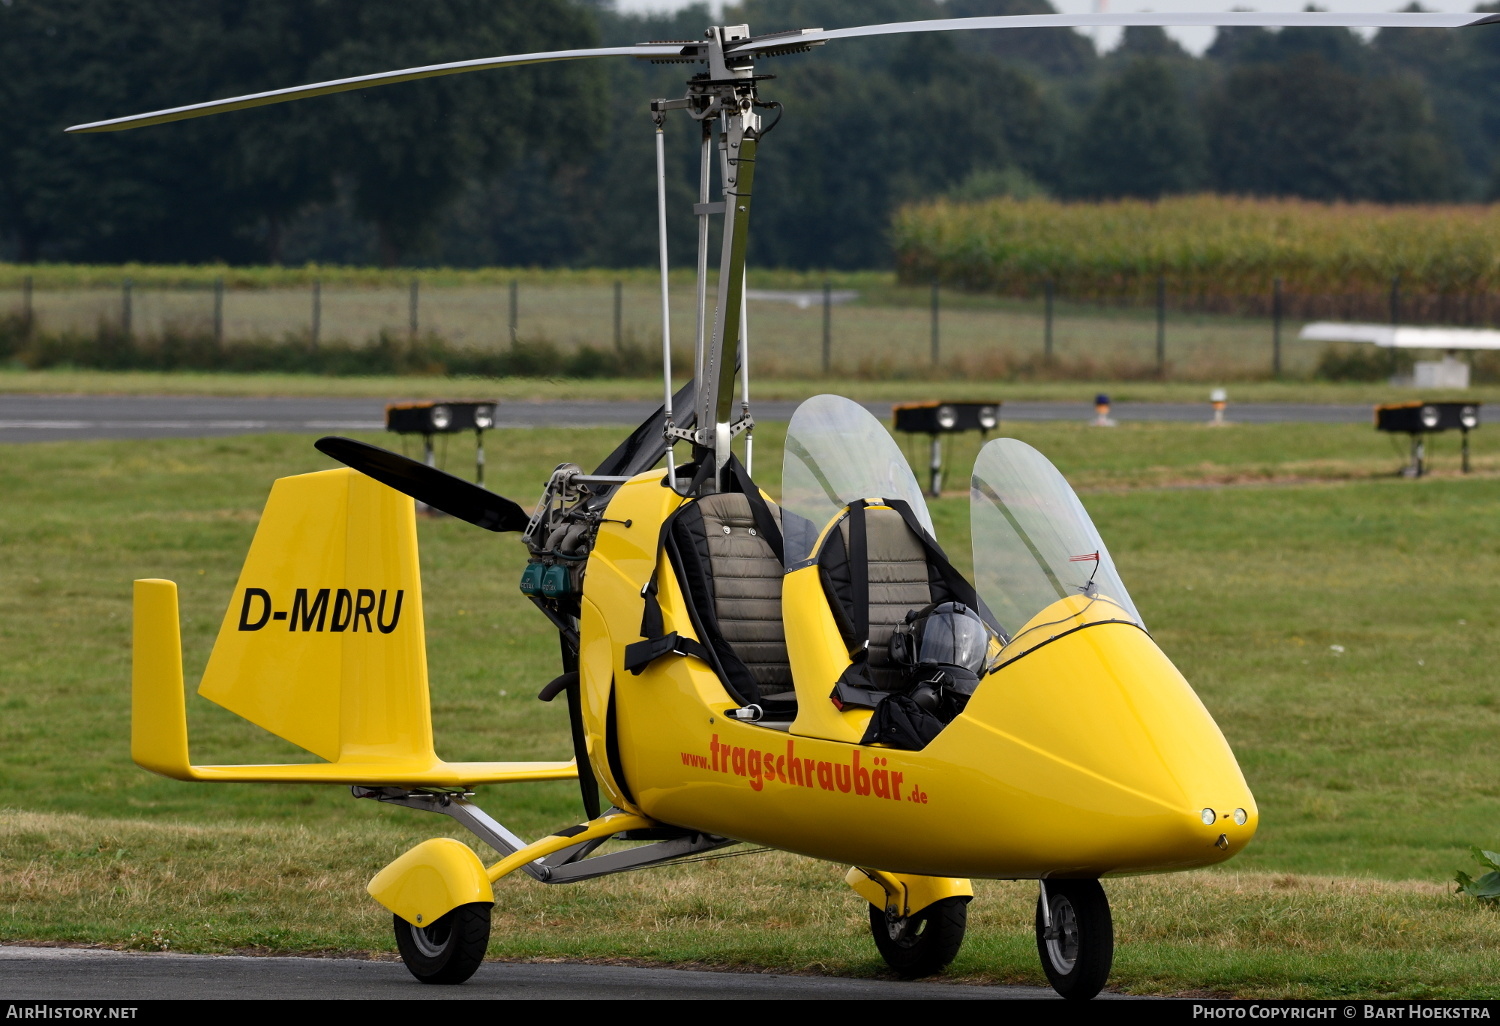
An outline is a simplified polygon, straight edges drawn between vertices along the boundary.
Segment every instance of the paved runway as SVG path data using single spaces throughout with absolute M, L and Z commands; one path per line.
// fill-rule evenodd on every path
M 468 983 L 458 987 L 422 986 L 399 962 L 311 958 L 215 956 L 120 952 L 85 949 L 0 946 L 0 1002 L 30 1000 L 104 1000 L 117 1002 L 181 999 L 471 999 L 689 999 L 972 1000 L 1056 998 L 1051 989 L 1007 986 L 966 986 L 927 982 L 906 982 L 570 964 L 486 963 Z
M 0 442 L 189 437 L 200 437 L 273 432 L 325 434 L 383 429 L 385 401 L 377 399 L 38 395 L 0 394 Z M 648 401 L 577 401 L 503 402 L 496 413 L 499 427 L 635 426 L 659 405 Z M 1247 403 L 1230 406 L 1229 420 L 1245 423 L 1368 423 L 1371 417 L 1370 407 L 1362 405 Z M 1210 419 L 1208 404 L 1124 403 L 1115 405 L 1113 415 L 1119 421 L 1201 422 Z M 1002 421 L 1087 421 L 1093 417 L 1092 404 L 1059 402 L 1013 402 L 1002 405 Z M 786 401 L 757 402 L 751 409 L 760 421 L 787 421 L 798 403 Z M 866 408 L 884 421 L 890 418 L 890 403 L 865 403 Z

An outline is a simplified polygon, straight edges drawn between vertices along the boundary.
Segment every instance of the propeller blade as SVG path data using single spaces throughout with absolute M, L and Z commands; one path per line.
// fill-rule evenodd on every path
M 314 446 L 321 452 L 353 469 L 456 518 L 494 532 L 525 531 L 531 517 L 518 504 L 472 483 L 394 452 L 359 441 L 335 436 L 318 439 Z
M 341 79 L 251 94 L 73 126 L 66 129 L 66 133 L 93 133 L 119 131 L 365 88 L 495 68 L 612 56 L 655 57 L 662 58 L 681 57 L 685 43 L 672 44 L 642 44 L 634 46 L 557 51 L 505 56 L 433 65 Z
M 744 42 L 725 45 L 726 52 L 742 53 L 784 49 L 795 43 L 811 45 L 829 40 L 915 33 L 991 29 L 1077 28 L 1096 27 L 1168 27 L 1191 26 L 1214 27 L 1335 27 L 1358 28 L 1455 28 L 1500 23 L 1500 15 L 1477 13 L 1393 12 L 1389 13 L 1283 12 L 1233 12 L 1210 13 L 1164 12 L 1021 15 L 929 20 L 862 26 L 831 30 L 815 29 L 752 38 Z

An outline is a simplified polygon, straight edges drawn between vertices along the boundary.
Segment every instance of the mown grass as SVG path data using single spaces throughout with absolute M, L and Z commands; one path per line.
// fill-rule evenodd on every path
M 1500 811 L 1500 689 L 1491 670 L 1497 617 L 1492 581 L 1500 559 L 1500 466 L 1479 443 L 1480 472 L 1411 482 L 1389 476 L 1402 457 L 1367 427 L 1137 425 L 1104 432 L 1066 424 L 1018 424 L 1012 432 L 1047 451 L 1081 488 L 1154 635 L 1194 684 L 1235 748 L 1262 809 L 1262 830 L 1248 852 L 1218 871 L 1109 882 L 1120 935 L 1115 983 L 1132 991 L 1299 995 L 1495 996 L 1500 967 L 1500 916 L 1452 893 L 1450 879 L 1476 841 L 1492 847 Z M 160 575 L 180 581 L 189 683 L 203 665 L 271 478 L 327 466 L 305 438 L 269 436 L 216 440 L 26 445 L 0 451 L 0 794 L 0 938 L 214 951 L 391 951 L 388 922 L 361 890 L 373 870 L 420 838 L 447 832 L 445 819 L 353 801 L 340 788 L 182 785 L 136 770 L 128 760 L 129 580 Z M 595 958 L 869 975 L 881 972 L 855 899 L 832 866 L 769 853 L 550 889 L 517 878 L 503 885 L 492 955 L 519 958 Z M 521 546 L 443 519 L 420 524 L 437 741 L 449 759 L 565 756 L 565 712 L 531 697 L 555 672 L 555 642 L 513 589 L 523 561 Z M 1025 884 L 982 883 L 955 978 L 1039 983 Z M 615 431 L 511 432 L 491 449 L 494 487 L 528 503 L 551 465 L 602 457 Z M 194 696 L 190 699 L 195 758 L 204 761 L 280 758 L 292 749 Z M 567 783 L 491 789 L 480 800 L 525 835 L 575 820 L 577 795 Z M 934 504 L 941 537 L 964 563 L 966 503 L 956 495 Z M 766 424 L 756 436 L 762 480 L 775 491 L 779 430 Z
M 393 814 L 376 823 L 352 826 L 184 823 L 11 811 L 0 814 L 0 847 L 11 870 L 0 881 L 0 937 L 104 945 L 132 949 L 232 953 L 391 954 L 389 916 L 362 894 L 369 870 L 446 827 Z M 1474 912 L 1437 884 L 1221 871 L 1110 882 L 1118 945 L 1112 985 L 1137 993 L 1200 993 L 1294 997 L 1363 996 L 1490 997 L 1500 964 L 1500 915 Z M 842 884 L 836 867 L 781 853 L 766 853 L 549 889 L 512 877 L 498 887 L 490 956 L 509 959 L 582 960 L 857 976 L 887 975 L 869 940 L 865 904 Z M 1029 927 L 1034 884 L 978 881 L 965 945 L 944 980 L 1044 985 Z

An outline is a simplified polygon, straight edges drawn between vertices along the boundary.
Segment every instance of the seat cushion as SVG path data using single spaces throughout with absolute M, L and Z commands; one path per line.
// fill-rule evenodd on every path
M 782 563 L 766 540 L 758 533 L 748 498 L 741 493 L 719 493 L 702 498 L 680 513 L 674 532 L 691 600 L 706 631 L 717 635 L 722 644 L 708 640 L 721 657 L 726 675 L 733 679 L 736 670 L 728 664 L 731 658 L 743 664 L 764 697 L 790 698 L 793 688 L 782 620 L 781 601 Z M 767 504 L 779 524 L 779 507 Z
M 898 682 L 900 671 L 892 667 L 889 654 L 889 642 L 896 626 L 904 621 L 908 612 L 926 607 L 934 600 L 931 576 L 925 549 L 896 511 L 888 509 L 866 510 L 869 587 L 869 665 L 872 679 L 878 687 L 889 688 Z
M 868 641 L 868 668 L 871 681 L 880 689 L 895 689 L 902 684 L 900 670 L 890 663 L 889 640 L 896 626 L 904 622 L 908 613 L 950 597 L 941 577 L 931 565 L 925 548 L 897 511 L 887 508 L 866 508 L 865 513 L 869 607 L 867 636 L 855 638 L 854 590 L 851 577 L 857 570 L 849 562 L 850 526 L 847 515 L 818 555 L 827 593 L 852 652 Z

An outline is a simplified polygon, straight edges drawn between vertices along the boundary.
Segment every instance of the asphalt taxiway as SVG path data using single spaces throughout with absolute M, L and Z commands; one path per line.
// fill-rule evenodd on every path
M 470 981 L 460 986 L 423 986 L 399 962 L 335 958 L 216 956 L 129 952 L 96 949 L 0 946 L 0 1004 L 28 1001 L 108 1001 L 282 999 L 307 1000 L 495 1000 L 499 999 L 598 1000 L 646 999 L 709 1000 L 945 1000 L 1054 999 L 1051 989 L 1013 986 L 985 986 L 760 973 L 736 973 L 564 963 L 485 963 Z
M 34 395 L 0 394 L 0 442 L 207 437 L 277 432 L 329 434 L 383 430 L 386 401 L 378 399 L 334 398 Z M 651 401 L 599 401 L 555 400 L 502 402 L 497 409 L 497 427 L 635 426 L 657 408 Z M 1370 423 L 1371 407 L 1364 405 L 1280 403 L 1245 403 L 1230 406 L 1229 420 L 1240 423 Z M 1207 422 L 1211 415 L 1208 404 L 1166 403 L 1118 403 L 1110 413 L 1117 421 Z M 1090 421 L 1094 407 L 1086 402 L 1009 402 L 1002 405 L 1000 422 L 1013 421 Z M 787 421 L 798 404 L 790 401 L 755 402 L 752 411 L 759 421 Z M 891 403 L 864 403 L 882 421 L 890 418 Z

